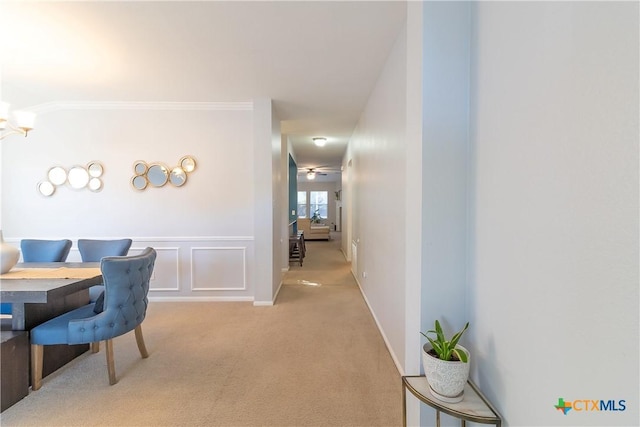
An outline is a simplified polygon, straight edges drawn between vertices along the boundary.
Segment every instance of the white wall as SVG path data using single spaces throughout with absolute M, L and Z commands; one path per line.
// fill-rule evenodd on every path
M 255 258 L 256 212 L 272 211 L 272 204 L 278 203 L 272 196 L 272 145 L 274 132 L 279 135 L 279 130 L 273 126 L 270 101 L 259 103 L 265 131 L 259 139 L 254 133 L 254 103 L 62 103 L 43 106 L 38 117 L 38 127 L 25 139 L 2 141 L 2 224 L 6 240 L 18 245 L 21 238 L 69 238 L 75 241 L 69 260 L 80 259 L 75 242 L 78 238 L 105 238 L 130 237 L 134 239 L 132 252 L 150 244 L 159 250 L 155 282 L 150 293 L 151 298 L 214 299 L 254 300 L 259 285 L 264 285 L 265 301 L 270 302 L 276 285 L 270 280 L 256 283 L 256 270 L 264 260 Z M 104 190 L 98 193 L 61 187 L 47 199 L 36 192 L 36 183 L 45 178 L 50 166 L 84 165 L 94 159 L 104 164 Z M 131 189 L 132 165 L 138 160 L 163 162 L 174 167 L 180 158 L 188 154 L 196 157 L 197 167 L 183 187 L 177 188 L 168 185 L 139 192 Z M 268 195 L 256 205 L 256 170 L 268 169 Z M 274 226 L 270 218 L 260 231 L 270 253 L 272 248 Z M 261 143 L 267 156 L 253 158 Z M 270 259 L 267 269 L 271 278 L 272 264 Z
M 407 52 L 413 56 L 417 37 L 424 38 L 424 145 L 418 150 L 408 138 L 416 133 L 411 117 L 417 109 L 406 94 L 415 89 L 408 66 L 415 67 L 415 57 L 404 57 L 404 35 L 399 39 L 361 117 L 343 163 L 353 162 L 343 182 L 343 195 L 353 224 L 348 231 L 357 242 L 356 276 L 400 370 L 414 373 L 415 365 L 404 351 L 410 352 L 410 334 L 430 325 L 438 311 L 454 329 L 468 319 L 472 325 L 464 340 L 472 352 L 472 377 L 501 413 L 506 425 L 639 425 L 638 416 L 638 58 L 638 3 L 540 2 L 482 2 L 474 3 L 424 2 L 424 32 L 414 33 L 417 6 L 409 4 Z M 415 274 L 403 261 L 416 254 L 404 252 L 411 242 L 389 229 L 410 229 L 411 205 L 395 192 L 378 212 L 388 230 L 377 229 L 366 213 L 378 207 L 377 199 L 389 189 L 410 187 L 402 164 L 422 170 L 423 236 L 424 270 L 416 275 L 423 282 L 422 321 L 412 322 L 409 295 L 413 289 L 405 278 Z M 571 412 L 565 416 L 553 407 L 561 396 L 566 400 L 626 399 L 627 411 Z M 424 165 L 416 164 L 411 154 L 423 152 Z M 422 422 L 433 422 L 428 410 Z M 443 422 L 453 425 L 453 419 L 443 416 Z M 391 278 L 375 267 L 384 266 Z M 342 242 L 347 253 L 351 241 Z
M 286 197 L 283 191 L 287 188 L 288 163 L 286 166 L 283 161 L 283 148 L 279 117 L 272 102 L 270 102 L 271 108 L 271 146 L 272 172 L 271 177 L 272 181 L 272 201 L 271 208 L 273 213 L 272 232 L 271 242 L 273 255 L 272 269 L 271 294 L 270 304 L 273 304 L 282 282 L 283 275 L 282 266 L 284 261 L 285 247 L 288 251 L 288 240 L 284 238 L 288 235 L 288 228 L 284 218 L 288 217 L 288 194 Z M 288 252 L 285 257 L 288 261 Z
M 352 237 L 357 246 L 356 275 L 359 284 L 399 369 L 403 370 L 405 354 L 405 228 L 409 226 L 405 220 L 405 186 L 406 142 L 406 33 L 403 28 L 390 54 L 349 144 L 349 150 L 345 158 L 354 161 L 349 169 L 349 188 L 342 190 L 346 193 L 353 220 Z
M 473 377 L 492 400 L 510 426 L 535 425 L 638 425 L 638 356 L 639 352 L 638 283 L 638 71 L 639 57 L 638 2 L 478 2 L 473 29 L 471 133 L 473 170 L 471 271 L 469 301 L 470 334 L 468 338 L 474 358 Z M 627 400 L 626 412 L 570 412 L 565 416 L 553 407 L 561 396 L 566 402 L 581 399 Z
M 466 302 L 467 288 L 468 208 L 468 164 L 469 70 L 470 4 L 466 2 L 425 2 L 423 6 L 423 73 L 422 220 L 422 282 L 420 331 L 433 330 L 435 319 L 439 320 L 448 335 L 462 328 L 467 320 Z M 422 405 L 422 426 L 432 421 L 435 417 L 435 411 L 426 405 Z M 443 415 L 443 421 L 454 422 Z M 414 351 L 419 354 L 421 347 L 416 347 Z

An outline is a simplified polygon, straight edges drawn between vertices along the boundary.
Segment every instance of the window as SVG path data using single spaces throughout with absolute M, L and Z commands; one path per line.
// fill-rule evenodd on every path
M 300 218 L 314 218 L 314 214 L 321 219 L 328 219 L 328 191 L 299 191 L 297 194 L 297 216 Z
M 300 218 L 306 218 L 307 216 L 307 195 L 306 191 L 299 191 L 297 194 L 297 216 Z
M 312 218 L 316 213 L 320 218 L 324 219 L 328 218 L 328 191 L 310 191 L 310 212 Z

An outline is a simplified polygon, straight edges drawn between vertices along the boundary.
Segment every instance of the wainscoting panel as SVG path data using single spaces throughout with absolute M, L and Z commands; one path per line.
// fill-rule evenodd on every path
M 191 247 L 191 260 L 192 280 L 191 289 L 194 291 L 218 291 L 247 290 L 246 271 L 246 247 Z
M 180 260 L 179 255 L 180 251 L 180 247 L 165 247 L 158 245 L 148 245 L 154 247 L 157 253 L 157 256 L 150 282 L 150 295 L 156 291 L 167 291 L 176 292 L 180 290 Z M 138 255 L 148 246 L 132 246 L 129 251 L 129 255 Z
M 251 272 L 255 263 L 254 244 L 254 236 L 206 236 L 184 237 L 150 237 L 131 237 L 133 242 L 128 255 L 137 255 L 147 247 L 153 247 L 158 254 L 150 284 L 149 300 L 154 301 L 254 301 L 254 286 Z M 61 238 L 69 238 L 74 242 L 67 260 L 71 262 L 80 262 L 81 258 L 77 246 L 78 237 L 68 236 L 59 237 L 53 236 L 52 239 Z M 81 236 L 90 239 L 116 239 L 122 236 Z M 21 238 L 4 239 L 7 242 L 19 248 Z M 32 238 L 30 235 L 23 238 Z

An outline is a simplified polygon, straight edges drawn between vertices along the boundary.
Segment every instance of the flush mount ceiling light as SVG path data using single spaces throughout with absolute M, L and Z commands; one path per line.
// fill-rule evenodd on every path
M 322 137 L 314 137 L 313 140 L 314 144 L 319 147 L 321 147 L 325 146 L 326 142 L 326 138 Z
M 26 138 L 28 132 L 34 128 L 35 113 L 24 111 L 14 111 L 12 115 L 15 121 L 15 125 L 9 122 L 9 104 L 5 102 L 0 102 L 0 140 L 1 140 L 10 135 L 17 134 L 24 135 Z

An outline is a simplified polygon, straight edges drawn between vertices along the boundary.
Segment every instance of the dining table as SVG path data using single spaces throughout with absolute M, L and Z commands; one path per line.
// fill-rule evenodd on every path
M 36 326 L 62 314 L 89 303 L 89 287 L 102 283 L 102 277 L 99 262 L 62 262 L 40 263 L 17 263 L 9 272 L 0 275 L 0 301 L 12 304 L 11 330 L 16 331 L 28 331 Z M 43 376 L 47 375 L 88 350 L 89 345 L 60 345 L 46 346 L 44 357 Z

